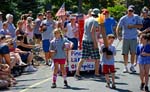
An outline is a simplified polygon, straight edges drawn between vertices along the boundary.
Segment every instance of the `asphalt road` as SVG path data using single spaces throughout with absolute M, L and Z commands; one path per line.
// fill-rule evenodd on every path
M 70 86 L 69 88 L 64 88 L 63 85 L 63 79 L 60 75 L 58 78 L 57 83 L 57 88 L 51 90 L 52 70 L 50 70 L 50 67 L 42 65 L 38 67 L 38 71 L 34 73 L 28 74 L 28 73 L 16 78 L 18 82 L 18 84 L 14 87 L 12 87 L 8 90 L 3 90 L 0 92 L 141 92 L 139 88 L 140 84 L 139 73 L 138 69 L 139 69 L 137 65 L 136 70 L 138 71 L 134 74 L 126 73 L 122 73 L 123 69 L 123 60 L 121 54 L 121 41 L 117 47 L 117 54 L 115 58 L 115 64 L 117 72 L 116 73 L 116 90 L 108 88 L 105 87 L 106 83 L 103 75 L 99 78 L 94 78 L 92 73 L 84 73 L 82 74 L 83 78 L 83 80 L 76 80 L 73 76 L 69 76 L 67 79 Z M 114 41 L 116 42 L 113 44 L 117 45 L 118 41 Z

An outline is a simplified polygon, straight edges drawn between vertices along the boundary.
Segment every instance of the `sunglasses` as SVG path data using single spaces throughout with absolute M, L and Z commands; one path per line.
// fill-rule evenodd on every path
M 133 10 L 129 10 L 129 12 L 133 12 Z

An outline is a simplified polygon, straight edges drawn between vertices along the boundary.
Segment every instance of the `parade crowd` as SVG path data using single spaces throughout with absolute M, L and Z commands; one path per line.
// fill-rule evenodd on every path
M 20 75 L 24 72 L 34 72 L 38 70 L 34 65 L 34 56 L 33 49 L 39 46 L 43 49 L 45 64 L 49 66 L 53 64 L 54 70 L 53 68 L 52 84 L 51 88 L 55 88 L 57 87 L 56 83 L 58 72 L 60 69 L 64 80 L 64 86 L 69 87 L 67 80 L 67 73 L 65 69 L 65 65 L 67 62 L 68 50 L 78 50 L 81 45 L 82 56 L 79 62 L 78 61 L 76 72 L 74 76 L 78 80 L 82 79 L 80 72 L 81 67 L 85 60 L 92 59 L 95 64 L 95 70 L 94 77 L 97 78 L 101 76 L 99 67 L 101 63 L 102 69 L 102 73 L 104 74 L 106 81 L 106 87 L 116 89 L 115 80 L 115 62 L 116 48 L 113 44 L 114 40 L 119 39 L 117 40 L 122 41 L 122 53 L 123 57 L 124 67 L 123 73 L 129 73 L 127 72 L 136 73 L 135 67 L 139 66 L 139 69 L 141 84 L 139 84 L 140 90 L 144 90 L 147 92 L 149 92 L 148 85 L 150 65 L 150 10 L 146 7 L 142 7 L 140 15 L 134 13 L 135 11 L 133 5 L 130 5 L 127 10 L 125 15 L 121 17 L 118 22 L 111 16 L 109 10 L 105 9 L 100 10 L 97 8 L 89 9 L 87 15 L 83 15 L 84 23 L 84 30 L 82 39 L 81 34 L 79 27 L 79 18 L 78 14 L 74 14 L 70 11 L 66 11 L 65 15 L 58 16 L 55 20 L 52 15 L 52 11 L 49 10 L 43 13 L 38 13 L 36 18 L 34 19 L 31 10 L 26 14 L 22 14 L 18 20 L 16 24 L 14 24 L 13 19 L 14 18 L 12 14 L 8 14 L 4 15 L 1 11 L 0 14 L 0 88 L 5 88 L 13 86 L 17 83 L 15 77 Z M 104 44 L 100 44 L 99 39 L 106 39 L 108 40 L 102 43 L 108 43 L 108 48 Z M 111 74 L 112 82 L 109 77 L 109 74 Z M 131 64 L 128 64 L 128 60 L 130 60 Z M 2 16 L 6 16 L 4 20 Z M 103 34 L 103 30 L 105 31 L 105 35 Z M 130 54 L 130 59 L 128 58 Z

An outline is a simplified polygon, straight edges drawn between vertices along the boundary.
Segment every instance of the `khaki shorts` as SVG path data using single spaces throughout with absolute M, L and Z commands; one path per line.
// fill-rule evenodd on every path
M 130 53 L 136 53 L 137 39 L 123 39 L 122 53 L 122 55 L 127 55 L 129 52 L 130 50 Z

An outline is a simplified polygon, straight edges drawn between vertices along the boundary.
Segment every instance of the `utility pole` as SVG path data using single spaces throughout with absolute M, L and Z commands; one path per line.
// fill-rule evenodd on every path
M 128 0 L 126 0 L 126 6 L 128 9 Z
M 82 0 L 78 0 L 78 4 L 79 8 L 78 6 L 78 12 L 81 13 L 82 11 Z

